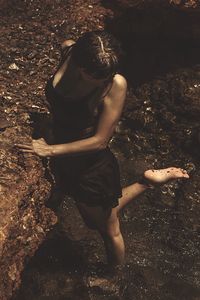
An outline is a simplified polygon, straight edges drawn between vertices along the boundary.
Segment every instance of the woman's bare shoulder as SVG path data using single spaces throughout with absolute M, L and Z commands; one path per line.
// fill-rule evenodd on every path
M 113 82 L 112 87 L 110 91 L 110 92 L 115 94 L 119 92 L 126 92 L 127 88 L 127 82 L 125 78 L 125 77 L 120 74 L 116 74 L 113 79 Z
M 67 40 L 66 40 L 61 44 L 61 48 L 64 49 L 67 47 L 71 46 L 71 45 L 75 44 L 75 41 L 71 39 Z
M 120 112 L 124 104 L 124 102 L 126 98 L 127 86 L 127 82 L 124 76 L 120 75 L 121 74 L 116 74 L 113 79 L 112 87 L 111 88 L 107 95 L 106 95 L 104 103 L 113 103 L 115 108 L 119 108 Z M 116 105 L 118 102 L 118 106 Z

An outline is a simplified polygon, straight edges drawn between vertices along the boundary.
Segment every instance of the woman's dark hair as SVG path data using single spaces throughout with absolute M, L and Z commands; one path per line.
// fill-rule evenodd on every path
M 81 36 L 73 47 L 72 53 L 72 57 L 75 63 L 87 73 L 96 79 L 112 78 L 118 72 L 119 66 L 119 59 L 121 52 L 120 45 L 118 41 L 110 34 L 104 31 L 95 31 L 91 32 L 87 32 Z

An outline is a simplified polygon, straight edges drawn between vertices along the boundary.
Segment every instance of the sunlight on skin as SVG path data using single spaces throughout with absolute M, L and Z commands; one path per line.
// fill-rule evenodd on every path
M 169 167 L 169 168 L 157 170 L 148 170 L 144 172 L 144 177 L 153 183 L 164 183 L 172 179 L 185 178 L 189 178 L 187 171 L 180 168 L 173 167 Z

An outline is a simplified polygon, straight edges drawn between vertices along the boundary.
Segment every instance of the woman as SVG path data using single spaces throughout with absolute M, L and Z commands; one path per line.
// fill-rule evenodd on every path
M 176 178 L 189 178 L 187 172 L 175 167 L 159 170 L 149 170 L 145 172 L 143 180 L 121 189 L 118 164 L 108 145 L 122 112 L 126 95 L 127 86 L 126 79 L 118 73 L 119 63 L 119 46 L 115 39 L 105 32 L 95 31 L 86 33 L 75 42 L 71 40 L 65 41 L 62 46 L 62 59 L 53 77 L 47 82 L 46 95 L 51 107 L 54 120 L 54 128 L 55 144 L 51 145 L 47 144 L 44 139 L 33 140 L 31 145 L 18 145 L 23 152 L 33 153 L 42 157 L 54 157 L 56 169 L 59 171 L 61 188 L 73 196 L 81 215 L 88 226 L 98 230 L 104 241 L 107 254 L 108 263 L 113 266 L 123 264 L 125 255 L 124 241 L 121 233 L 118 214 L 120 210 L 134 198 L 156 183 L 163 183 Z

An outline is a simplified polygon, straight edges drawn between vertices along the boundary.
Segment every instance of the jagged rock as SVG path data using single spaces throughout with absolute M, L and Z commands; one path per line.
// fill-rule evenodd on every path
M 0 272 L 4 275 L 0 277 L 0 300 L 9 300 L 13 292 L 20 284 L 21 273 L 27 260 L 34 254 L 38 247 L 45 238 L 47 233 L 56 221 L 56 218 L 53 212 L 45 206 L 45 202 L 48 198 L 50 194 L 50 183 L 45 179 L 43 167 L 40 160 L 30 155 L 23 155 L 17 152 L 17 149 L 13 147 L 14 142 L 19 142 L 20 136 L 19 131 L 17 135 L 16 127 L 6 129 L 0 135 L 0 161 L 1 165 L 0 182 Z M 1 121 L 1 128 L 7 125 Z M 23 136 L 23 127 L 21 129 Z M 27 136 L 25 135 L 22 140 Z

